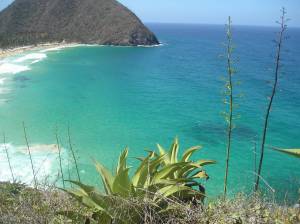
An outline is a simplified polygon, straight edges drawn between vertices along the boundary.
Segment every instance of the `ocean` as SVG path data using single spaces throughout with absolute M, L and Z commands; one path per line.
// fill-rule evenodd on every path
M 0 60 L 0 131 L 6 135 L 6 147 L 9 153 L 14 173 L 19 181 L 32 184 L 32 176 L 29 157 L 26 153 L 26 144 L 22 123 L 25 123 L 28 140 L 32 152 L 35 169 L 40 179 L 54 179 L 58 172 L 58 164 L 55 133 L 58 133 L 63 152 L 63 166 L 66 177 L 68 172 L 68 141 L 67 128 L 70 127 L 72 145 L 78 156 L 80 175 L 86 183 L 101 186 L 101 181 L 94 168 L 93 162 L 94 158 L 112 170 L 123 147 L 129 146 L 129 164 L 134 167 L 138 164 L 135 157 L 146 155 L 145 150 L 155 150 L 158 142 L 167 149 L 177 135 L 179 139 L 181 151 L 193 145 L 200 145 L 204 148 L 196 154 L 193 159 L 214 159 L 218 164 L 205 167 L 210 177 L 204 184 L 209 199 L 222 194 L 226 151 L 226 123 L 222 114 L 228 107 L 223 103 L 224 97 L 226 70 L 225 49 L 224 44 L 226 40 L 225 25 L 148 24 L 163 44 L 155 47 L 132 47 L 80 46 L 72 48 L 29 51 Z M 275 64 L 275 49 L 276 27 L 233 26 L 235 82 L 236 106 L 234 112 L 236 116 L 231 159 L 229 170 L 229 193 L 252 192 L 254 181 L 254 170 L 258 163 L 258 156 L 255 161 L 255 149 L 259 153 L 264 118 L 273 80 Z M 295 201 L 298 197 L 298 191 L 300 184 L 300 160 L 271 150 L 271 146 L 285 148 L 300 148 L 300 29 L 289 28 L 287 34 L 289 38 L 284 41 L 282 56 L 282 64 L 278 89 L 271 112 L 266 151 L 263 169 L 261 186 L 268 193 L 273 187 L 277 199 Z M 11 179 L 3 143 L 0 149 L 0 181 L 6 181 Z M 72 179 L 76 178 L 74 167 L 70 167 Z M 0 142 L 4 141 L 1 133 Z

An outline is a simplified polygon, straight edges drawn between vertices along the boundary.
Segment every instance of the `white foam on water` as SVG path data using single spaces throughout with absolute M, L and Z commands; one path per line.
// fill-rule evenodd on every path
M 43 52 L 57 51 L 58 51 L 64 48 L 65 47 L 60 46 L 59 47 L 55 47 L 42 50 L 39 52 L 45 53 Z
M 6 78 L 2 78 L 1 76 L 0 81 L 0 94 L 4 94 L 8 92 L 9 90 L 8 88 L 4 86 Z M 0 98 L 0 105 L 1 105 L 7 102 L 7 99 L 3 98 Z
M 5 149 L 6 148 L 8 152 L 13 173 L 15 180 L 19 181 L 26 184 L 33 186 L 33 174 L 31 166 L 30 158 L 28 154 L 28 150 L 26 146 L 16 146 L 10 143 L 5 145 L 0 143 L 0 181 L 12 181 L 12 177 Z M 35 175 L 38 181 L 43 181 L 46 179 L 55 181 L 56 177 L 59 172 L 59 168 L 58 153 L 57 148 L 55 144 L 35 144 L 30 146 L 30 149 L 34 166 Z M 65 158 L 65 151 L 66 150 L 62 149 L 62 157 Z M 63 158 L 63 166 L 66 166 L 65 160 Z
M 40 62 L 42 60 L 35 60 L 30 63 L 33 64 Z
M 30 53 L 15 60 L 14 62 L 20 63 L 30 60 L 37 61 L 37 62 L 42 60 L 48 57 L 47 56 L 47 55 L 43 53 Z
M 5 80 L 7 79 L 5 78 L 0 78 L 0 85 L 3 85 Z
M 0 74 L 15 74 L 25 71 L 30 70 L 30 68 L 28 66 L 24 65 L 19 65 L 11 63 L 6 62 L 1 64 L 0 65 Z
M 13 75 L 17 74 L 22 72 L 31 70 L 30 65 L 38 62 L 48 57 L 45 53 L 27 53 L 29 54 L 13 56 L 5 58 L 0 61 L 0 94 L 4 94 L 8 93 L 9 87 L 8 89 L 7 81 L 11 80 Z M 7 101 L 5 100 L 4 99 L 2 102 L 2 103 Z
M 147 48 L 160 47 L 165 45 L 162 43 L 158 43 L 160 44 L 152 45 L 137 45 L 137 47 Z
M 13 75 L 26 71 L 31 70 L 31 65 L 35 64 L 47 58 L 47 56 L 46 52 L 51 51 L 56 51 L 64 48 L 81 46 L 83 45 L 77 44 L 70 44 L 72 45 L 66 44 L 68 45 L 62 45 L 55 47 L 51 48 L 47 48 L 43 50 L 33 50 L 30 52 L 23 51 L 25 52 L 13 56 L 9 56 L 4 58 L 0 60 L 0 95 L 6 94 L 10 91 L 9 84 L 9 80 L 12 80 Z M 7 102 L 7 97 L 0 96 L 0 105 L 1 105 Z
M 53 51 L 57 51 L 61 50 L 65 48 L 69 48 L 81 46 L 87 46 L 83 44 L 71 44 L 69 45 L 63 45 L 51 48 L 49 48 L 39 51 L 42 53 Z

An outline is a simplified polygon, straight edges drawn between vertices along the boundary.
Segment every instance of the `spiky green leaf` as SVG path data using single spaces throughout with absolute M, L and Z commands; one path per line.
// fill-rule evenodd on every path
M 201 149 L 203 147 L 201 146 L 194 146 L 186 150 L 182 156 L 182 160 L 183 162 L 187 162 L 194 152 L 195 152 Z
M 272 148 L 272 149 L 286 154 L 299 158 L 300 158 L 300 149 L 281 149 L 273 147 Z
M 119 195 L 119 196 L 128 197 L 132 192 L 132 184 L 129 177 L 129 168 L 127 168 L 125 169 L 120 171 L 116 176 L 113 183 L 113 193 Z
M 126 169 L 126 162 L 128 154 L 128 148 L 126 147 L 123 151 L 119 157 L 117 168 L 116 173 L 118 173 L 122 170 Z
M 95 165 L 98 172 L 99 173 L 103 183 L 106 194 L 113 194 L 112 188 L 114 180 L 114 178 L 110 172 L 110 171 L 105 168 L 101 163 L 97 162 L 95 162 Z
M 204 179 L 208 179 L 209 177 L 205 171 L 203 170 L 199 170 L 201 171 L 197 171 L 196 174 L 195 174 L 191 177 L 195 178 Z
M 178 154 L 179 144 L 177 136 L 174 140 L 173 144 L 172 145 L 169 154 L 170 152 L 170 159 L 171 163 L 177 163 L 178 161 Z
M 153 183 L 155 184 L 157 181 L 161 179 L 170 177 L 174 177 L 175 172 L 180 169 L 188 163 L 184 162 L 179 162 L 181 163 L 176 163 L 167 165 L 165 166 L 160 170 L 156 172 L 153 178 Z

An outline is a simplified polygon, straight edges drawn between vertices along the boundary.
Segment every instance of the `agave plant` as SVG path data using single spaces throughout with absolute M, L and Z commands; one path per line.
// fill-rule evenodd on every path
M 114 214 L 117 212 L 119 218 L 122 217 L 122 208 L 119 209 L 115 206 L 123 203 L 125 199 L 136 198 L 152 201 L 160 210 L 164 205 L 160 202 L 169 197 L 174 197 L 178 199 L 190 200 L 195 199 L 204 199 L 204 191 L 195 190 L 193 186 L 202 186 L 198 183 L 198 179 L 209 178 L 203 168 L 204 165 L 216 163 L 211 160 L 200 160 L 196 162 L 189 160 L 193 153 L 201 148 L 200 146 L 193 147 L 185 151 L 181 159 L 178 159 L 178 152 L 179 148 L 178 139 L 176 138 L 173 143 L 169 152 L 167 152 L 158 144 L 159 154 L 153 151 L 149 151 L 146 157 L 137 158 L 141 162 L 131 177 L 129 173 L 130 169 L 127 165 L 128 149 L 126 147 L 119 157 L 118 163 L 114 172 L 112 173 L 100 163 L 95 161 L 95 165 L 97 170 L 100 175 L 103 185 L 105 193 L 101 193 L 95 188 L 76 181 L 70 181 L 79 188 L 66 191 L 87 206 L 93 209 L 98 220 L 105 224 L 107 220 L 117 219 Z M 139 218 L 139 213 L 138 209 L 131 209 L 131 217 Z
M 272 149 L 286 154 L 299 158 L 300 158 L 300 149 L 282 149 L 274 147 L 272 147 Z M 300 204 L 300 197 L 299 200 L 298 204 Z M 299 192 L 300 194 L 300 190 L 299 188 Z
M 281 149 L 273 147 L 272 148 L 272 149 L 286 154 L 299 158 L 300 158 L 300 149 Z
M 177 136 L 171 146 L 169 151 L 167 151 L 159 144 L 157 144 L 157 149 L 158 147 L 159 154 L 156 154 L 156 156 L 163 156 L 163 159 L 161 163 L 162 167 L 167 166 L 171 164 L 186 163 L 189 165 L 184 167 L 183 167 L 175 172 L 174 171 L 174 176 L 175 178 L 179 178 L 188 177 L 193 172 L 195 168 L 199 169 L 196 174 L 195 174 L 190 177 L 197 178 L 203 179 L 202 178 L 208 179 L 209 177 L 206 173 L 202 168 L 206 165 L 214 164 L 217 163 L 213 160 L 200 160 L 194 161 L 190 160 L 190 159 L 194 153 L 203 148 L 201 147 L 203 146 L 194 146 L 189 148 L 185 150 L 184 151 L 181 158 L 178 157 L 179 149 L 179 142 Z
M 185 149 L 180 159 L 178 156 L 179 150 L 179 142 L 177 136 L 173 142 L 168 152 L 159 144 L 157 144 L 157 149 L 158 147 L 159 154 L 154 154 L 158 157 L 163 157 L 163 160 L 161 162 L 161 167 L 167 167 L 171 165 L 177 165 L 175 164 L 185 163 L 180 169 L 176 170 L 171 174 L 173 175 L 167 178 L 172 179 L 180 179 L 185 180 L 185 186 L 193 187 L 197 186 L 202 194 L 200 195 L 202 199 L 205 193 L 204 188 L 199 181 L 201 179 L 208 179 L 209 177 L 203 168 L 203 166 L 217 163 L 213 160 L 197 160 L 195 161 L 191 160 L 192 155 L 196 152 L 203 148 L 200 146 L 195 146 Z M 185 200 L 195 196 L 193 193 L 190 197 L 187 193 Z

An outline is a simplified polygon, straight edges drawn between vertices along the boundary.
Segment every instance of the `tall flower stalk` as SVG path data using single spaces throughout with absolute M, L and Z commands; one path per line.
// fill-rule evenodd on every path
M 13 183 L 15 183 L 15 178 L 13 172 L 11 163 L 10 158 L 6 144 L 6 137 L 4 132 L 3 137 L 4 142 L 3 145 L 6 155 L 10 171 Z
M 33 175 L 34 187 L 37 188 L 37 182 L 36 173 L 34 167 L 33 159 L 31 154 L 31 150 L 30 149 L 28 140 L 26 130 L 25 124 L 23 121 L 23 126 L 24 136 L 26 143 L 28 153 L 31 164 L 32 173 Z
M 274 98 L 276 94 L 279 76 L 282 47 L 283 40 L 284 38 L 284 34 L 287 28 L 286 21 L 287 23 L 285 8 L 282 8 L 282 14 L 279 22 L 280 28 L 279 34 L 278 38 L 276 42 L 277 48 L 276 52 L 275 65 L 274 81 L 271 95 L 267 108 L 266 114 L 264 120 L 264 124 L 262 138 L 260 156 L 256 181 L 255 186 L 255 191 L 257 191 L 259 187 L 259 183 L 261 178 L 262 167 L 263 163 L 265 149 L 265 145 L 267 134 L 270 114 Z
M 228 124 L 227 135 L 227 140 L 226 159 L 226 164 L 224 180 L 224 197 L 226 197 L 227 191 L 228 176 L 229 170 L 230 155 L 232 142 L 233 119 L 233 112 L 234 108 L 233 107 L 234 103 L 233 90 L 233 82 L 232 78 L 234 73 L 232 58 L 233 47 L 232 46 L 232 23 L 230 15 L 228 18 L 227 31 L 227 42 L 226 46 L 227 52 L 227 76 L 228 76 L 226 84 L 226 91 L 225 95 L 228 96 L 228 100 L 226 96 L 225 103 L 229 105 L 229 112 L 226 116 L 226 120 Z
M 63 187 L 65 190 L 65 181 L 63 172 L 62 163 L 61 149 L 58 136 L 58 131 L 56 127 L 55 135 L 57 144 L 57 145 L 59 160 L 60 171 L 62 180 Z
M 68 131 L 67 129 L 68 136 L 69 146 L 73 160 L 73 161 L 75 165 L 77 175 L 79 183 L 80 182 L 81 182 L 79 171 L 78 165 L 75 153 L 72 145 L 71 138 L 70 130 L 70 126 L 68 124 Z

